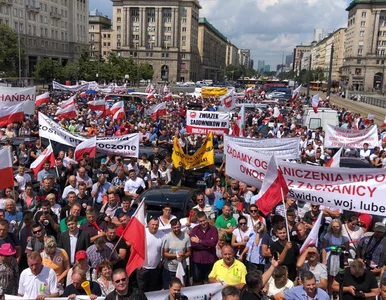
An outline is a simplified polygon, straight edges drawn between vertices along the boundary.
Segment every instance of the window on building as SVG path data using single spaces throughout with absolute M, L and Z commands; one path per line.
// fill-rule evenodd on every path
M 121 26 L 117 26 L 117 31 L 121 31 Z
M 117 17 L 117 22 L 121 22 L 121 17 Z
M 121 9 L 118 8 L 117 11 L 118 14 L 121 14 Z
M 366 23 L 366 21 L 361 21 L 361 27 L 365 27 Z
M 361 70 L 363 69 L 359 68 L 356 68 L 355 71 L 355 75 L 361 75 Z
M 358 54 L 361 54 L 359 55 L 363 54 L 363 48 L 359 48 L 358 50 Z
M 185 17 L 183 18 L 182 19 L 182 23 L 185 24 L 187 23 L 187 18 Z
M 366 12 L 362 12 L 362 18 L 365 18 L 367 14 Z
M 357 59 L 357 64 L 361 64 L 361 59 Z
M 365 32 L 364 31 L 360 31 L 360 37 L 364 37 Z
M 186 58 L 186 54 L 184 53 L 182 53 L 181 56 L 182 59 L 185 59 Z
M 186 36 L 183 36 L 181 37 L 182 41 L 186 41 Z
M 187 32 L 186 27 L 182 27 L 182 32 L 186 32 L 186 30 Z

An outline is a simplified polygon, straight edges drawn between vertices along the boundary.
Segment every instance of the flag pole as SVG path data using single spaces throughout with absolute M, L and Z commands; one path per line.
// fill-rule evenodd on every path
M 56 163 L 55 165 L 55 169 L 57 177 L 58 181 L 59 179 L 59 174 Z M 52 140 L 48 139 L 49 140 L 49 144 L 51 147 L 53 153 L 54 153 L 51 141 Z
M 284 214 L 287 233 L 287 237 L 289 242 L 290 242 L 290 236 L 288 222 L 287 218 L 287 214 L 285 200 L 283 191 L 282 187 L 280 188 L 281 192 L 282 200 L 284 208 Z

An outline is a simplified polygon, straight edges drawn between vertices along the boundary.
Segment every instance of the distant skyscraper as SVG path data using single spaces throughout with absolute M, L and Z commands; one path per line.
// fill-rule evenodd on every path
M 258 66 L 257 71 L 261 73 L 265 72 L 264 71 L 265 61 L 263 60 L 258 60 Z
M 290 65 L 293 61 L 293 53 L 290 54 L 285 56 L 285 64 L 286 66 L 290 66 Z
M 321 28 L 316 28 L 318 29 L 314 29 L 314 41 L 318 42 L 322 40 L 324 37 L 324 30 Z
M 265 65 L 264 67 L 264 71 L 265 73 L 270 72 L 270 65 Z

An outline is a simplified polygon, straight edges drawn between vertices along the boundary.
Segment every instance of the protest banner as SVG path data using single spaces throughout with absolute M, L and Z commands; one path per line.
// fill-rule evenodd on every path
M 213 132 L 213 134 L 218 135 L 227 134 L 229 131 L 229 113 L 220 112 L 202 111 L 198 111 L 188 110 L 186 117 L 186 129 L 187 133 L 208 134 L 209 132 Z
M 21 88 L 7 87 L 0 87 L 0 109 L 13 106 L 18 104 L 23 103 L 24 113 L 30 115 L 34 114 L 35 109 L 36 87 Z
M 201 95 L 203 98 L 208 97 L 219 97 L 227 94 L 228 92 L 228 88 L 212 87 L 201 87 Z
M 224 148 L 226 148 L 228 144 L 235 144 L 249 149 L 259 153 L 270 157 L 275 154 L 276 158 L 285 159 L 298 159 L 300 154 L 300 137 L 291 138 L 271 139 L 263 139 L 245 138 L 232 136 L 228 135 L 224 135 Z
M 386 192 L 386 173 L 381 169 L 330 168 L 279 161 L 278 166 L 285 178 L 290 190 L 289 195 L 297 200 L 322 204 L 331 207 L 346 210 L 386 216 L 386 205 L 384 201 L 384 196 Z M 257 153 L 252 150 L 233 144 L 228 144 L 224 150 L 226 154 L 226 174 L 249 185 L 261 187 L 261 183 L 264 179 L 270 157 Z
M 210 284 L 207 284 L 188 287 L 183 287 L 180 292 L 189 299 L 204 300 L 210 299 L 213 300 L 222 300 L 221 292 L 224 287 L 224 285 L 220 283 L 214 283 Z M 169 294 L 169 290 L 159 291 L 149 292 L 145 293 L 148 300 L 163 300 L 167 298 Z M 18 296 L 9 295 L 5 295 L 5 300 L 36 300 L 32 299 L 25 298 Z M 50 297 L 46 297 L 45 300 L 67 300 L 69 297 L 58 297 L 52 298 Z M 89 300 L 91 296 L 81 295 L 77 295 L 75 299 L 84 300 Z M 104 300 L 106 297 L 97 297 L 96 300 Z
M 61 84 L 55 81 L 53 81 L 52 84 L 52 88 L 55 90 L 63 90 L 67 91 L 76 92 L 88 89 L 89 85 L 89 83 L 88 82 L 80 85 L 75 85 L 69 86 Z
M 97 138 L 97 151 L 108 154 L 119 155 L 130 157 L 138 157 L 139 153 L 139 134 L 137 133 L 122 136 L 100 137 Z M 68 146 L 75 147 L 83 141 L 87 139 L 87 137 L 73 134 L 43 114 L 39 112 L 39 136 Z
M 335 126 L 327 125 L 325 133 L 324 146 L 328 148 L 342 148 L 340 147 L 349 148 L 363 148 L 363 143 L 368 143 L 370 149 L 374 148 L 375 146 L 379 146 L 378 137 L 378 133 L 377 126 L 372 126 L 363 130 L 345 129 Z
M 172 156 L 173 164 L 175 168 L 183 167 L 186 170 L 202 168 L 206 166 L 213 165 L 214 163 L 214 155 L 213 138 L 213 134 L 209 133 L 202 146 L 192 155 L 188 155 L 184 153 L 184 151 L 176 137 L 174 139 L 174 144 Z

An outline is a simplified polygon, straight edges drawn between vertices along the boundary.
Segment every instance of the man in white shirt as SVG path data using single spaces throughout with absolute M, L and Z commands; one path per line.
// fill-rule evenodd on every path
M 44 300 L 46 298 L 53 298 L 59 296 L 57 285 L 57 277 L 54 270 L 50 268 L 43 266 L 41 257 L 39 252 L 34 251 L 27 254 L 27 260 L 29 268 L 26 269 L 21 273 L 19 281 L 18 296 L 28 299 Z
M 160 281 L 162 262 L 162 246 L 164 234 L 163 232 L 158 230 L 159 226 L 159 221 L 157 217 L 153 216 L 148 222 L 148 227 L 145 232 L 146 234 L 146 245 L 147 253 L 145 261 L 142 267 L 138 269 L 136 275 L 139 289 L 145 292 L 154 291 L 160 289 L 156 284 Z
M 24 192 L 25 191 L 25 187 L 26 183 L 28 183 L 32 181 L 31 177 L 29 174 L 25 174 L 25 168 L 23 165 L 19 165 L 18 169 L 18 173 L 15 177 L 15 178 L 18 183 L 19 190 Z
M 132 197 L 135 199 L 142 193 L 138 192 L 142 189 L 140 189 L 141 186 L 143 191 L 145 188 L 145 184 L 142 178 L 137 177 L 136 172 L 133 168 L 129 172 L 129 179 L 125 184 L 124 191 L 126 196 Z
M 69 185 L 65 187 L 62 194 L 62 199 L 67 198 L 69 192 L 75 192 L 77 196 L 79 194 L 77 181 L 76 176 L 72 175 L 68 178 Z
M 360 157 L 363 159 L 369 159 L 371 152 L 372 151 L 368 148 L 369 146 L 368 142 L 363 144 L 363 149 L 360 150 Z

